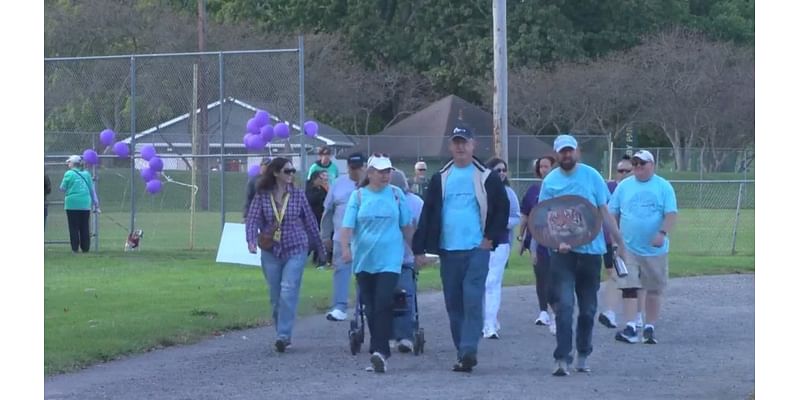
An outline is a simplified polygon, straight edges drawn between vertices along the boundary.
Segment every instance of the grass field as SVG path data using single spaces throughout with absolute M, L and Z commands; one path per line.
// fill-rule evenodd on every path
M 220 217 L 218 213 L 199 213 L 197 219 L 195 250 L 188 252 L 188 212 L 140 213 L 137 223 L 146 231 L 141 252 L 122 253 L 126 232 L 110 219 L 126 223 L 126 213 L 111 213 L 100 217 L 101 252 L 73 255 L 65 244 L 45 246 L 45 374 L 53 374 L 63 372 L 120 356 L 165 346 L 195 342 L 221 331 L 264 325 L 269 319 L 269 308 L 265 283 L 260 269 L 215 263 L 215 249 L 218 241 Z M 751 273 L 755 271 L 754 210 L 742 212 L 735 256 L 730 256 L 732 217 L 730 210 L 684 210 L 681 214 L 672 245 L 670 271 L 672 276 L 684 276 L 731 273 Z M 308 268 L 305 273 L 299 312 L 303 314 L 324 312 L 329 303 L 331 272 Z M 529 258 L 513 255 L 504 280 L 505 285 L 532 284 L 533 276 Z M 52 210 L 47 232 L 48 239 L 62 239 L 67 237 L 63 211 Z M 431 268 L 421 271 L 421 290 L 440 289 L 438 269 Z M 240 215 L 231 212 L 227 220 L 237 222 Z

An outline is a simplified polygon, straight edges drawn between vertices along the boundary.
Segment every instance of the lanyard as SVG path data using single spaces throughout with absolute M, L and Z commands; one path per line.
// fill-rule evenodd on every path
M 278 210 L 277 205 L 275 201 L 274 195 L 271 194 L 270 197 L 272 207 L 277 223 L 277 227 L 273 236 L 273 241 L 279 242 L 281 237 L 281 227 L 283 218 L 284 218 L 289 200 L 289 193 L 287 192 L 284 196 L 284 200 L 280 212 Z

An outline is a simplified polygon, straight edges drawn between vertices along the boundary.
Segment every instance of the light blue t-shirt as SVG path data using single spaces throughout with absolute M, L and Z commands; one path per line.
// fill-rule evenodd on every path
M 412 192 L 406 193 L 406 199 L 415 228 L 419 221 L 424 202 L 419 196 Z M 412 250 L 410 246 L 406 245 L 404 255 L 404 264 L 414 264 L 414 255 Z
M 610 193 L 604 179 L 594 168 L 582 163 L 578 163 L 570 175 L 565 174 L 564 170 L 559 167 L 549 173 L 542 182 L 539 200 L 541 202 L 557 197 L 568 195 L 577 195 L 585 198 L 592 204 L 599 207 L 607 204 L 610 197 Z M 598 234 L 590 243 L 572 248 L 572 252 L 584 254 L 604 255 L 607 250 L 602 230 L 602 227 Z
M 405 246 L 401 227 L 411 224 L 411 214 L 402 190 L 392 185 L 388 185 L 377 193 L 366 187 L 354 191 L 350 196 L 342 223 L 342 227 L 354 229 L 351 245 L 353 259 L 353 273 L 365 272 L 372 273 L 390 272 L 399 273 L 403 262 Z M 358 195 L 360 191 L 360 200 Z
M 635 254 L 643 256 L 654 256 L 667 253 L 669 249 L 669 239 L 665 237 L 664 244 L 660 248 L 651 246 L 651 242 L 660 229 L 666 213 L 678 212 L 676 197 L 674 190 L 670 183 L 659 176 L 654 175 L 651 179 L 645 182 L 638 181 L 635 177 L 629 177 L 620 182 L 611 198 L 609 205 L 609 211 L 614 215 L 620 215 L 620 227 L 627 249 Z
M 470 250 L 478 247 L 483 239 L 480 217 L 480 210 L 473 183 L 475 167 L 472 163 L 465 167 L 452 166 L 451 171 L 445 182 L 443 208 L 442 213 L 441 248 L 447 250 Z

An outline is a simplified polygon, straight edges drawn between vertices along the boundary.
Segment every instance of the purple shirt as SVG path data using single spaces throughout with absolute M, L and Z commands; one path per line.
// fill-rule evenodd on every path
M 520 210 L 522 214 L 529 216 L 533 208 L 538 204 L 540 192 L 540 183 L 533 183 L 525 194 Z M 549 258 L 549 254 L 548 249 L 543 246 L 537 244 L 536 249 L 536 254 L 537 260 L 543 261 Z M 526 234 L 523 243 L 524 248 L 530 248 L 532 237 L 530 231 L 526 229 Z
M 609 232 L 609 230 L 604 227 L 603 231 L 605 242 L 607 245 L 612 243 L 613 242 Z M 610 193 L 613 194 L 618 184 L 616 181 L 608 181 L 607 184 Z
M 304 193 L 300 190 L 290 186 L 287 190 L 289 194 L 288 202 L 285 214 L 281 223 L 281 237 L 279 242 L 275 242 L 272 249 L 273 254 L 280 259 L 284 259 L 296 254 L 307 253 L 309 249 L 313 248 L 317 249 L 320 259 L 324 259 L 326 253 L 319 234 L 318 224 Z M 276 223 L 273 209 L 270 199 L 270 192 L 259 192 L 254 197 L 247 214 L 246 225 L 246 237 L 248 243 L 257 244 L 259 234 Z M 277 205 L 280 211 L 283 205 Z

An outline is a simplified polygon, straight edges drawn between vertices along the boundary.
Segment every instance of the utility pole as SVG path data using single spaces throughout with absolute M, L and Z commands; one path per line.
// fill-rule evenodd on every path
M 508 128 L 507 105 L 507 56 L 506 33 L 506 0 L 493 0 L 493 27 L 494 61 L 493 104 L 493 128 L 494 150 L 495 156 L 509 162 L 508 155 Z
M 197 100 L 199 108 L 198 117 L 198 122 L 199 154 L 206 155 L 210 154 L 209 143 L 208 114 L 208 97 L 205 83 L 206 72 L 204 60 L 204 56 L 199 54 L 198 59 Z M 197 194 L 200 199 L 200 209 L 206 212 L 209 208 L 209 159 L 204 157 L 195 157 L 193 164 L 200 174 Z M 206 0 L 198 0 L 198 52 L 205 52 L 206 48 Z M 193 108 L 192 114 L 196 113 L 198 108 Z M 221 168 L 220 173 L 224 173 Z

